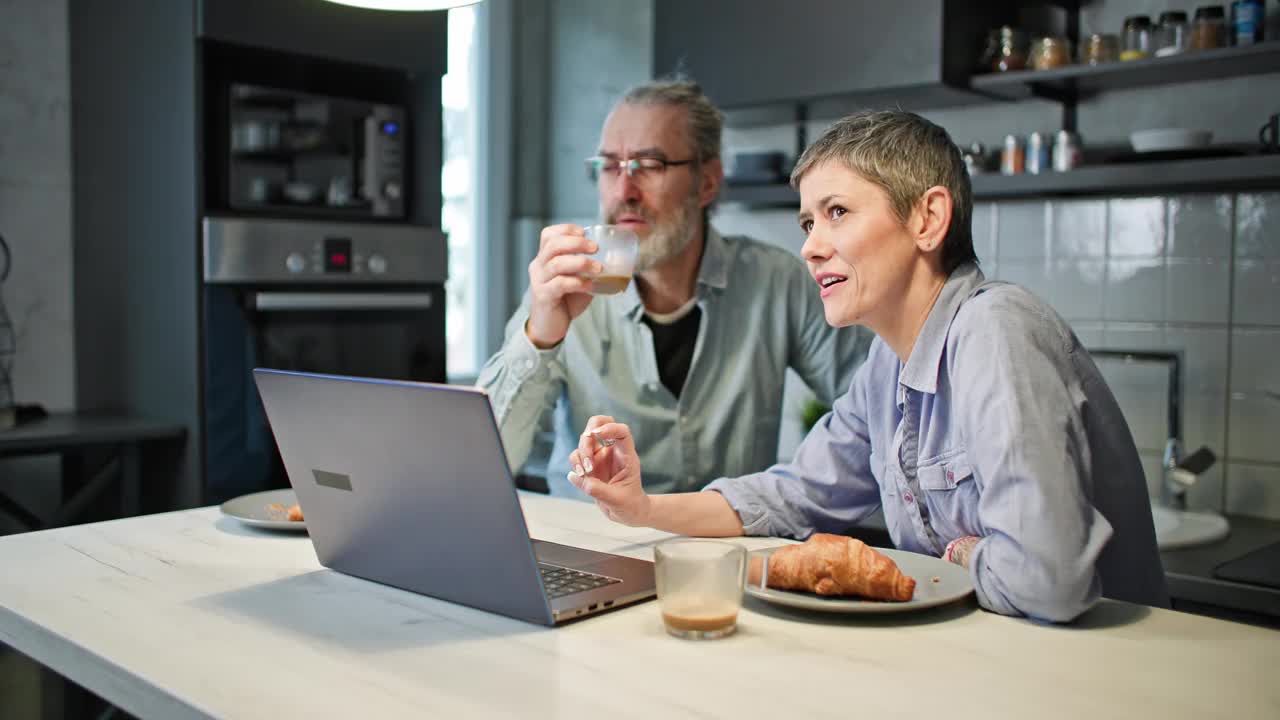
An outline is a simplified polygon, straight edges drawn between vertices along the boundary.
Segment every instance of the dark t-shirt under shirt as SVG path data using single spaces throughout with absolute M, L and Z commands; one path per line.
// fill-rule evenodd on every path
M 653 338 L 655 354 L 660 378 L 663 384 L 674 396 L 679 397 L 690 367 L 697 339 L 702 310 L 695 305 L 687 314 L 670 324 L 663 324 L 646 315 L 642 319 L 650 328 Z

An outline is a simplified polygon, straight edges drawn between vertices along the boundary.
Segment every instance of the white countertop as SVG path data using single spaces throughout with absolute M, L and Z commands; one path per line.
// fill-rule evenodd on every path
M 654 601 L 550 630 L 334 573 L 319 567 L 307 536 L 259 533 L 207 508 L 0 538 L 0 639 L 142 718 L 433 717 L 511 716 L 542 717 L 995 718 L 1280 718 L 1280 632 L 1168 611 L 1105 601 L 1073 627 L 1046 626 L 980 611 L 972 601 L 928 614 L 868 617 L 798 615 L 748 598 L 737 634 L 722 641 L 690 642 L 666 636 Z M 613 525 L 588 504 L 527 494 L 522 501 L 534 537 L 645 558 L 662 533 Z M 742 540 L 754 548 L 774 541 Z

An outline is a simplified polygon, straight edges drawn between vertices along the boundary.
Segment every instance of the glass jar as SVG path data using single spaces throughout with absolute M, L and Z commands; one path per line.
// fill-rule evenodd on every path
M 1123 34 L 1123 45 L 1120 57 L 1122 61 L 1136 60 L 1150 57 L 1152 50 L 1152 25 L 1149 17 L 1145 15 L 1136 15 L 1125 18 Z
M 986 48 L 981 63 L 983 69 L 993 72 L 1004 72 L 1026 69 L 1029 40 L 1027 33 L 1011 26 L 1004 26 L 990 31 Z
M 1119 59 L 1120 47 L 1119 38 L 1113 34 L 1100 34 L 1094 33 L 1083 41 L 1080 47 L 1080 63 L 1094 65 L 1116 61 Z
M 1226 34 L 1225 9 L 1220 5 L 1198 7 L 1195 11 L 1191 31 L 1190 48 L 1196 50 L 1220 48 L 1226 46 Z
M 1045 70 L 1065 66 L 1071 64 L 1071 43 L 1067 38 L 1059 37 L 1040 37 L 1032 44 L 1030 54 L 1031 67 L 1038 70 Z
M 1185 12 L 1179 11 L 1167 11 L 1160 14 L 1155 34 L 1155 56 L 1162 57 L 1176 54 L 1186 51 L 1190 45 L 1190 30 Z

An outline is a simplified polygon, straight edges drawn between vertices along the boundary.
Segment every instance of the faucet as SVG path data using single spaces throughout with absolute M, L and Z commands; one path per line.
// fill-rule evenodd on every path
M 1215 460 L 1213 453 L 1204 447 L 1184 458 L 1182 435 L 1182 358 L 1180 352 L 1105 348 L 1088 350 L 1093 357 L 1118 359 L 1127 363 L 1134 362 L 1164 363 L 1168 366 L 1167 407 L 1167 430 L 1161 465 L 1161 502 L 1167 507 L 1182 511 L 1186 511 L 1186 491 Z

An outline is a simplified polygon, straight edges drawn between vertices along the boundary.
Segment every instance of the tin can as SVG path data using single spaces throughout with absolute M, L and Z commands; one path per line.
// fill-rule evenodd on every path
M 1010 134 L 1005 138 L 1001 155 L 1001 173 L 1005 175 L 1012 175 L 1023 174 L 1025 167 L 1025 152 L 1022 141 L 1017 135 Z
M 1231 26 L 1229 31 L 1231 36 L 1234 40 L 1233 44 L 1243 46 L 1262 42 L 1264 38 L 1265 14 L 1265 7 L 1262 0 L 1238 0 L 1231 5 Z
M 1051 149 L 1049 141 L 1043 133 L 1034 132 L 1029 135 L 1027 143 L 1025 167 L 1027 172 L 1031 174 L 1037 174 L 1049 172 L 1051 168 Z
M 1080 166 L 1082 158 L 1082 150 L 1079 136 L 1070 131 L 1061 130 L 1056 133 L 1052 154 L 1053 170 L 1059 172 L 1068 171 Z

